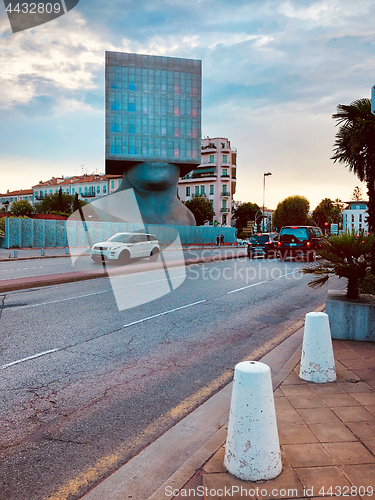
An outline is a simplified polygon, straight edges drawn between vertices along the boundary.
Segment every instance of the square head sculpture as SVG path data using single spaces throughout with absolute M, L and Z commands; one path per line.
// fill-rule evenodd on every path
M 106 52 L 106 174 L 123 174 L 123 180 L 120 190 L 133 188 L 144 220 L 150 222 L 161 220 L 165 223 L 195 225 L 194 215 L 176 198 L 178 178 L 185 175 L 200 164 L 201 136 L 201 60 L 114 52 Z
M 170 163 L 179 165 L 181 176 L 185 175 L 200 163 L 201 123 L 201 60 L 113 52 L 106 52 L 106 174 L 122 174 L 127 165 L 142 162 Z

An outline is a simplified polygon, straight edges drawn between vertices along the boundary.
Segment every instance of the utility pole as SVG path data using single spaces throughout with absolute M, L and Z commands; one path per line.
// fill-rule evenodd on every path
M 262 226 L 262 231 L 264 234 L 264 217 L 265 199 L 265 180 L 266 176 L 270 176 L 273 174 L 270 172 L 266 173 L 264 173 L 263 192 L 263 200 L 262 217 L 263 221 Z

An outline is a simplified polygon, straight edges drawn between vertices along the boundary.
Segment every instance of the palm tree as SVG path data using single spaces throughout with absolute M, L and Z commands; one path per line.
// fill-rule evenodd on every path
M 314 279 L 307 284 L 311 287 L 316 288 L 322 286 L 326 283 L 331 275 L 336 275 L 340 277 L 344 277 L 348 279 L 346 297 L 349 299 L 358 299 L 360 282 L 364 279 L 368 271 L 369 265 L 369 257 L 375 241 L 375 235 L 364 236 L 364 234 L 356 235 L 355 232 L 348 232 L 338 235 L 333 235 L 325 241 L 323 247 L 316 252 L 323 260 L 310 264 L 300 270 L 301 274 L 314 274 Z
M 349 171 L 353 171 L 362 182 L 366 182 L 369 200 L 367 221 L 371 232 L 375 233 L 375 117 L 371 112 L 371 99 L 363 98 L 355 101 L 348 105 L 337 105 L 337 113 L 331 117 L 338 120 L 337 125 L 340 125 L 334 145 L 334 154 L 332 158 L 335 162 L 344 163 L 349 169 Z

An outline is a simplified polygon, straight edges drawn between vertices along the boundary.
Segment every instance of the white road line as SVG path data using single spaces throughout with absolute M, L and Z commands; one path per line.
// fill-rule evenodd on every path
M 266 280 L 259 282 L 237 289 L 227 292 L 227 294 L 229 294 L 244 290 L 252 287 L 257 286 L 264 283 L 273 281 L 275 280 L 273 279 L 269 280 Z M 279 279 L 279 278 L 299 272 L 299 268 L 298 270 L 295 270 L 292 272 L 281 275 L 276 278 L 275 279 Z
M 189 304 L 167 311 L 148 317 L 142 319 L 137 321 L 132 322 L 123 326 L 123 328 L 124 328 L 147 321 L 148 320 L 156 318 L 176 311 L 190 307 L 203 303 L 207 301 L 207 298 L 203 300 L 199 301 Z
M 172 313 L 173 312 L 194 306 L 203 303 L 207 301 L 205 298 L 204 300 L 178 307 L 171 310 L 167 311 L 148 317 L 142 319 L 125 325 L 122 327 L 126 328 L 149 320 L 155 318 Z M 18 360 L 4 365 L 0 366 L 0 369 L 4 369 L 21 363 L 30 360 L 52 353 L 64 350 L 70 347 L 66 346 L 62 348 L 57 348 L 46 351 L 27 357 Z M 97 338 L 92 338 L 90 340 L 94 340 Z M 111 332 L 107 333 L 110 334 Z
M 169 281 L 165 278 L 163 279 L 149 282 L 141 283 L 140 282 L 139 286 L 148 285 L 146 284 L 151 284 L 164 281 Z M 186 277 L 184 276 L 178 276 L 170 278 L 171 280 L 174 279 L 178 279 Z
M 66 298 L 53 301 L 46 302 L 37 304 L 35 304 L 20 306 L 12 307 L 12 310 L 35 307 L 56 303 L 64 301 L 72 300 L 76 299 L 83 298 L 100 294 L 108 293 L 111 290 L 107 290 L 105 291 L 97 292 L 84 295 Z
M 266 280 L 259 282 L 237 289 L 227 292 L 227 294 L 229 294 L 244 290 L 250 288 L 267 282 L 267 280 Z
M 25 358 L 20 359 L 16 361 L 9 363 L 5 365 L 0 366 L 0 369 L 4 369 L 17 364 L 33 359 L 52 353 L 57 351 L 60 350 L 56 348 L 54 349 L 53 349 L 36 354 Z

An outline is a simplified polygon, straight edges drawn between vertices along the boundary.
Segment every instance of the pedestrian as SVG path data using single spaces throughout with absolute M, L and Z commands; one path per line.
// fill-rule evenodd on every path
M 221 234 L 220 239 L 221 244 L 224 244 L 224 234 Z
M 221 236 L 217 235 L 216 242 L 217 246 L 219 246 L 220 242 L 220 237 Z

